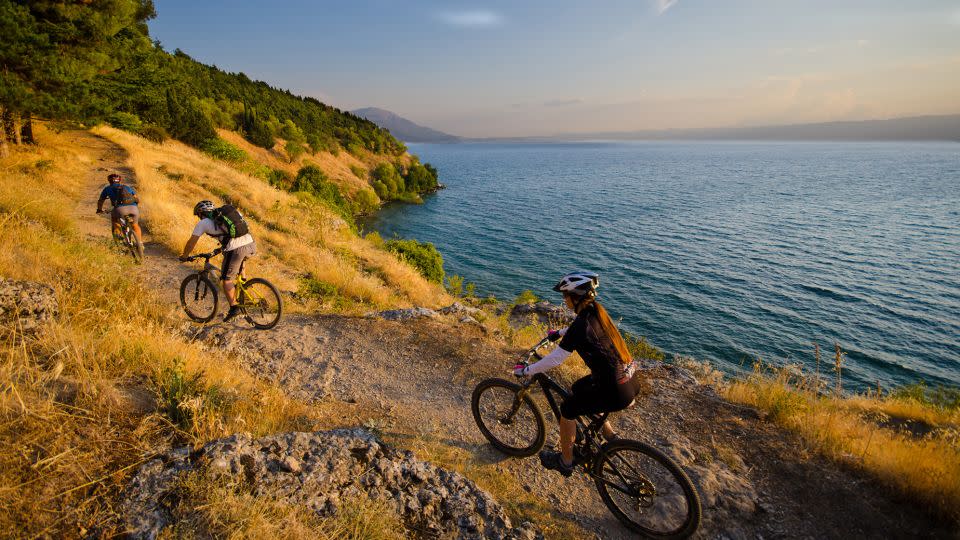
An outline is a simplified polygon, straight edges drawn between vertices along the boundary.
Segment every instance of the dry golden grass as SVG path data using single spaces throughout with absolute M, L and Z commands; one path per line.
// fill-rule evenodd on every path
M 813 447 L 827 456 L 860 469 L 908 495 L 924 502 L 940 515 L 960 521 L 960 438 L 956 412 L 895 398 L 857 396 L 852 398 L 822 395 L 807 389 L 813 387 L 793 369 L 765 370 L 758 365 L 752 374 L 723 386 L 723 395 L 729 400 L 750 405 L 768 413 L 775 422 L 797 432 Z M 922 436 L 888 428 L 864 415 L 865 411 L 881 412 L 901 418 L 921 419 L 936 428 Z
M 86 238 L 71 215 L 99 162 L 72 142 L 77 132 L 54 133 L 37 124 L 40 147 L 20 147 L 0 163 L 5 185 L 0 194 L 0 277 L 50 283 L 60 303 L 60 315 L 36 336 L 25 339 L 7 329 L 0 334 L 0 529 L 18 537 L 110 537 L 122 533 L 117 506 L 121 491 L 136 468 L 154 453 L 178 444 L 198 444 L 241 431 L 257 436 L 287 431 L 311 431 L 360 423 L 355 406 L 335 403 L 307 404 L 288 397 L 280 387 L 253 378 L 234 357 L 212 351 L 182 335 L 168 318 L 171 309 L 138 282 L 136 268 L 104 240 Z M 395 538 L 401 530 L 395 518 L 382 507 L 362 500 L 352 501 L 336 519 L 320 519 L 301 508 L 249 496 L 231 486 L 205 484 L 194 478 L 184 485 L 190 502 L 208 501 L 180 508 L 183 525 L 170 533 L 175 536 L 346 538 Z M 215 181 L 238 182 L 237 173 L 181 145 L 155 146 L 120 132 L 99 131 L 131 147 L 131 164 L 146 180 L 139 186 L 152 232 L 176 250 L 192 226 L 188 198 L 206 195 Z M 292 235 L 268 229 L 265 224 L 282 221 L 272 213 L 321 224 L 329 217 L 317 209 L 301 210 L 290 196 L 261 187 L 236 186 L 236 196 L 260 213 L 254 225 L 264 238 L 261 250 L 283 250 L 258 261 L 271 276 L 285 276 L 293 259 L 331 263 L 345 283 L 363 276 L 350 265 L 377 264 L 388 278 L 415 282 L 409 268 L 350 235 L 316 238 L 325 249 L 298 249 Z M 548 516 L 548 509 L 505 479 L 486 482 L 495 496 L 519 501 L 512 508 L 522 516 Z M 433 299 L 429 288 L 383 286 L 385 299 Z M 197 182 L 170 179 L 157 166 L 180 167 L 182 174 L 195 176 Z M 494 473 L 490 469 L 463 467 L 483 479 Z M 268 207 L 278 201 L 294 209 L 286 214 Z M 557 530 L 572 526 L 557 519 Z M 536 512 L 524 510 L 526 504 L 538 506 Z M 370 286 L 359 280 L 358 291 Z
M 408 306 L 412 304 L 435 307 L 450 300 L 442 287 L 428 282 L 414 269 L 390 253 L 361 238 L 331 210 L 322 204 L 305 202 L 185 145 L 172 141 L 157 145 L 134 135 L 107 127 L 97 127 L 94 132 L 122 146 L 129 153 L 128 163 L 135 172 L 137 185 L 143 203 L 142 218 L 154 237 L 175 253 L 180 251 L 196 221 L 191 214 L 194 203 L 203 198 L 237 204 L 249 219 L 258 247 L 256 274 L 265 276 L 283 289 L 297 290 L 299 279 L 308 275 L 335 287 L 342 296 L 351 299 L 352 311 L 363 312 L 376 308 Z M 199 249 L 215 246 L 211 239 Z
M 287 397 L 280 388 L 255 380 L 232 358 L 214 355 L 178 334 L 165 318 L 169 309 L 139 284 L 128 261 L 110 248 L 108 241 L 86 241 L 70 218 L 93 162 L 72 146 L 68 134 L 58 135 L 39 128 L 44 147 L 20 148 L 0 164 L 8 188 L 0 192 L 0 277 L 43 282 L 54 287 L 60 306 L 60 316 L 35 337 L 25 339 L 6 329 L 0 340 L 0 528 L 25 536 L 77 537 L 96 529 L 109 536 L 119 526 L 113 506 L 125 480 L 152 450 L 177 442 L 200 442 L 242 430 L 258 434 L 324 428 L 324 416 L 317 410 Z M 173 426 L 158 397 L 168 371 L 179 364 L 187 374 L 203 374 L 195 392 L 174 405 L 190 412 L 190 422 Z

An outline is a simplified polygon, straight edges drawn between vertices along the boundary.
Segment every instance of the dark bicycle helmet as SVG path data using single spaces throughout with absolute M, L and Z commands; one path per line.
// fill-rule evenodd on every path
M 202 200 L 196 204 L 193 210 L 193 214 L 198 217 L 203 217 L 205 213 L 212 212 L 215 208 L 214 202 L 207 200 Z
M 115 182 L 119 182 L 123 179 L 122 178 L 119 174 L 115 173 L 112 173 L 108 175 L 107 179 L 110 184 L 114 184 Z
M 580 296 L 595 292 L 599 285 L 599 274 L 584 270 L 577 270 L 564 275 L 552 289 L 558 292 Z

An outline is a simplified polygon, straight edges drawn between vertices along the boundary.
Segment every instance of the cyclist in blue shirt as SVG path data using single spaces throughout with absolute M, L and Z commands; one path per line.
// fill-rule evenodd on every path
M 124 216 L 128 217 L 138 242 L 142 249 L 142 234 L 139 222 L 139 209 L 138 204 L 139 200 L 133 187 L 124 183 L 122 178 L 119 174 L 113 173 L 107 176 L 109 184 L 102 191 L 99 198 L 96 212 L 99 214 L 103 212 L 103 204 L 108 198 L 112 204 L 111 218 L 113 235 L 117 239 L 120 235 L 120 219 Z

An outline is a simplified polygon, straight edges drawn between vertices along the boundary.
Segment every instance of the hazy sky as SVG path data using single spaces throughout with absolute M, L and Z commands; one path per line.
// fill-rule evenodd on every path
M 612 0 L 608 1 L 522 0 L 467 3 L 389 0 L 324 2 L 317 1 L 155 0 L 158 13 L 150 32 L 169 51 L 179 48 L 197 59 L 345 109 L 373 106 L 388 109 L 423 125 L 464 136 L 546 135 L 555 133 L 792 123 L 960 112 L 960 0 Z

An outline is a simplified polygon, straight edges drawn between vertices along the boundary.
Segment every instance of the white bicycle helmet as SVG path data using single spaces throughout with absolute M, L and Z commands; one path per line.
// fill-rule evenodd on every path
M 599 286 L 599 274 L 584 270 L 577 270 L 564 275 L 553 288 L 554 291 L 581 296 L 591 293 L 595 293 L 595 291 Z
M 195 205 L 193 212 L 195 216 L 199 217 L 203 217 L 205 213 L 212 212 L 215 208 L 214 202 L 207 200 L 202 200 Z

